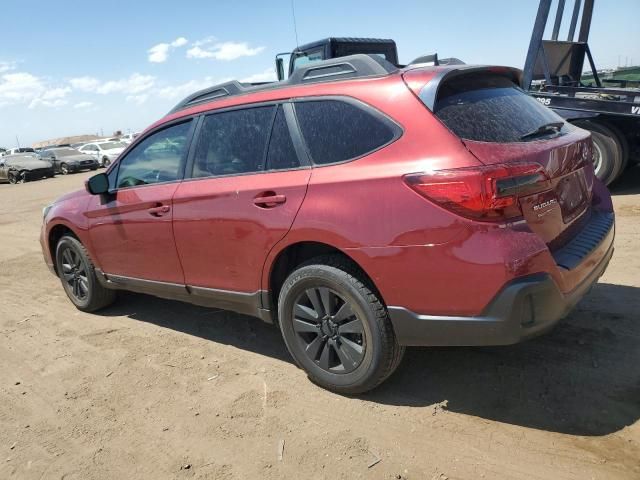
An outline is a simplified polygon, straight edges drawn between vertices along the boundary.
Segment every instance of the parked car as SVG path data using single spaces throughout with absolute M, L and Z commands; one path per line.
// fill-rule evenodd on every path
M 20 148 L 12 148 L 7 150 L 2 153 L 2 155 L 14 155 L 24 153 L 37 153 L 34 148 L 27 147 L 24 147 Z
M 50 161 L 53 165 L 56 173 L 60 173 L 64 175 L 85 170 L 95 170 L 99 167 L 99 163 L 94 156 L 83 153 L 70 147 L 57 147 L 43 150 L 40 154 L 42 158 Z
M 520 71 L 511 68 L 461 66 L 397 68 L 375 56 L 355 55 L 301 66 L 283 83 L 254 87 L 231 81 L 191 95 L 153 126 L 116 163 L 87 182 L 85 190 L 66 195 L 45 209 L 41 243 L 46 264 L 58 275 L 71 302 L 82 311 L 96 311 L 114 302 L 118 288 L 238 311 L 279 325 L 290 354 L 314 382 L 339 393 L 359 393 L 373 388 L 387 378 L 399 364 L 406 346 L 507 345 L 547 332 L 585 295 L 604 271 L 613 253 L 614 219 L 610 194 L 594 175 L 591 134 L 567 123 L 518 88 Z
M 107 142 L 94 142 L 83 145 L 78 150 L 83 153 L 91 155 L 99 161 L 100 166 L 107 167 L 123 152 L 126 147 L 123 143 L 113 141 Z
M 55 176 L 53 165 L 49 162 L 41 159 L 37 154 L 26 152 L 1 156 L 0 158 L 0 182 L 6 182 L 14 184 L 39 179 L 45 177 L 47 178 Z
M 124 135 L 120 137 L 119 141 L 124 144 L 128 145 L 132 143 L 134 139 L 138 137 L 140 133 L 136 132 L 137 133 L 129 133 Z

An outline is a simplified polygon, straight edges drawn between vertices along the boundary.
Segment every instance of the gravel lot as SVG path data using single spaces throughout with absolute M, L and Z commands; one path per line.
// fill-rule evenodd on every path
M 96 315 L 76 311 L 42 261 L 38 239 L 42 207 L 61 194 L 81 187 L 89 172 L 21 185 L 0 185 L 0 478 L 30 479 L 188 479 L 308 478 L 437 479 L 640 479 L 640 167 L 634 170 L 614 189 L 617 218 L 616 252 L 609 268 L 593 291 L 563 323 L 547 336 L 513 347 L 410 349 L 397 373 L 375 392 L 356 398 L 341 397 L 316 387 L 292 363 L 277 330 L 252 318 L 134 294 L 123 294 L 114 306 Z

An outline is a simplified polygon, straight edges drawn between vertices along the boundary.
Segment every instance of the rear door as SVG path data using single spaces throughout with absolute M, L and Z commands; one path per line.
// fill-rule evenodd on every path
M 207 293 L 202 289 L 249 293 L 260 291 L 261 272 L 267 255 L 272 248 L 289 230 L 305 196 L 311 169 L 295 147 L 289 129 L 291 115 L 290 106 L 275 105 L 271 104 L 210 114 L 203 119 L 190 169 L 191 177 L 180 185 L 174 197 L 174 233 L 185 275 L 186 284 L 192 286 L 194 295 Z
M 565 122 L 556 114 L 525 93 L 516 85 L 512 70 L 504 70 L 487 68 L 452 74 L 440 81 L 432 108 L 436 116 L 463 141 L 468 150 L 486 165 L 516 165 L 526 169 L 533 165 L 542 165 L 546 180 L 531 176 L 537 182 L 535 186 L 521 186 L 519 198 L 520 206 L 530 228 L 552 246 L 560 245 L 581 223 L 575 221 L 588 211 L 594 179 L 592 160 L 591 139 L 589 133 Z M 419 96 L 427 104 L 430 89 L 428 83 Z

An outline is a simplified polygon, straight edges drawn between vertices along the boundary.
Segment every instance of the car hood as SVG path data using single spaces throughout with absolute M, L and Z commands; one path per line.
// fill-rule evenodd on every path
M 22 169 L 31 170 L 45 168 L 49 168 L 52 166 L 49 162 L 34 158 L 17 158 L 13 159 L 7 160 L 6 164 L 9 166 Z
M 94 160 L 96 159 L 92 156 L 87 154 L 80 153 L 78 154 L 65 156 L 63 157 L 59 157 L 57 160 L 61 162 L 76 162 L 90 160 Z

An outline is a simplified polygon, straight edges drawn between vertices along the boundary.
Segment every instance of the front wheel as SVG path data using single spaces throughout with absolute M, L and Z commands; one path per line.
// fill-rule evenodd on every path
M 404 351 L 398 344 L 386 309 L 361 272 L 353 265 L 339 256 L 322 256 L 302 265 L 287 278 L 280 292 L 278 307 L 280 326 L 287 348 L 298 365 L 305 370 L 312 381 L 325 388 L 343 394 L 363 393 L 376 387 L 392 374 L 400 362 Z
M 8 180 L 10 184 L 14 184 L 25 183 L 26 179 L 26 175 L 25 172 L 22 172 L 12 171 L 8 173 Z
M 60 170 L 61 174 L 66 175 L 70 173 L 70 171 L 69 167 L 66 163 L 62 163 L 60 166 Z
M 107 167 L 111 164 L 110 159 L 108 157 L 104 157 L 102 160 L 102 166 L 106 168 Z
M 71 236 L 63 236 L 57 244 L 56 253 L 56 267 L 64 289 L 71 302 L 81 311 L 92 312 L 110 305 L 116 299 L 116 291 L 105 288 L 100 284 L 96 275 L 94 266 L 84 246 L 75 238 Z

